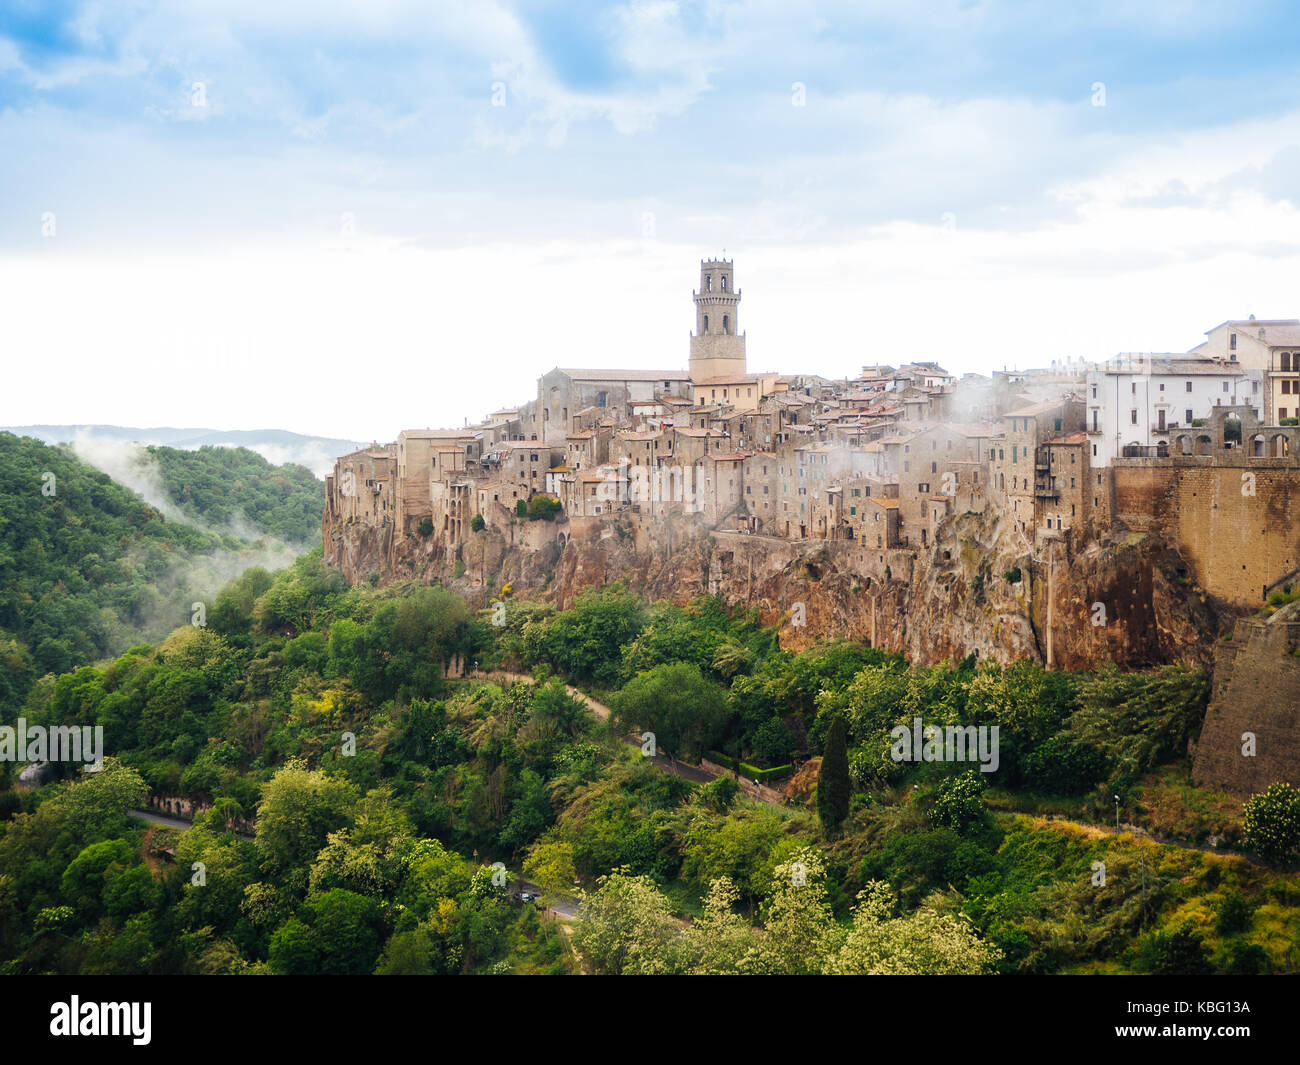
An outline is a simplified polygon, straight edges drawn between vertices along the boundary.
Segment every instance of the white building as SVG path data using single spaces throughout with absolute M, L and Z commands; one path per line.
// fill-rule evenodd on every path
M 1249 405 L 1263 418 L 1262 369 L 1246 369 L 1240 363 L 1181 354 L 1123 353 L 1091 370 L 1086 377 L 1085 407 L 1091 466 L 1098 468 L 1110 465 L 1113 458 L 1122 456 L 1125 447 L 1155 449 L 1170 442 L 1170 431 L 1189 427 L 1194 420 L 1208 418 L 1213 407 L 1224 405 Z

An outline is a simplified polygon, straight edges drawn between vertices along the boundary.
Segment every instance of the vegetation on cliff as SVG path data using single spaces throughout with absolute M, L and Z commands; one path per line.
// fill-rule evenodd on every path
M 1031 664 L 910 667 L 897 656 L 842 642 L 792 655 L 752 618 L 705 598 L 685 608 L 646 604 L 617 586 L 587 594 L 569 611 L 517 599 L 477 614 L 440 587 L 348 588 L 315 552 L 276 576 L 251 570 L 219 595 L 205 627 L 188 626 L 102 666 L 85 666 L 36 686 L 25 710 L 31 723 L 102 724 L 111 761 L 103 772 L 16 791 L 14 763 L 0 765 L 0 962 L 7 972 L 570 972 L 888 972 L 1283 971 L 1300 940 L 1300 893 L 1292 879 L 1243 861 L 1106 831 L 1115 796 L 1136 811 L 1149 769 L 1178 763 L 1205 709 L 1204 678 L 1179 666 L 1138 673 L 1050 674 Z M 792 781 L 790 806 L 756 803 L 727 776 L 702 786 L 670 772 L 619 733 L 651 719 L 682 755 L 714 742 L 740 758 L 822 755 L 834 720 L 845 732 L 847 812 L 835 833 L 824 832 L 809 793 Z M 898 763 L 889 756 L 892 729 L 928 724 L 999 727 L 1001 763 L 993 774 L 953 761 Z M 553 901 L 582 890 L 572 951 L 552 920 L 510 900 L 511 870 L 528 872 Z M 149 793 L 184 796 L 206 805 L 193 828 L 180 833 L 123 817 Z M 615 707 L 615 726 L 597 720 L 554 674 L 601 691 Z M 535 684 L 459 678 L 458 665 L 534 669 Z M 1008 797 L 1056 805 L 1070 821 L 1006 811 Z M 713 708 L 693 720 L 681 707 L 699 698 Z

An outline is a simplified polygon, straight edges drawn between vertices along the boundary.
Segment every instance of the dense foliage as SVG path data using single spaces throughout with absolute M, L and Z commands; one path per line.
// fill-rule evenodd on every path
M 240 537 L 165 519 L 155 508 L 66 450 L 0 432 L 0 722 L 13 716 L 36 678 L 67 671 L 143 641 L 155 640 L 191 618 L 194 601 L 202 601 L 262 550 Z M 305 470 L 289 467 L 276 471 L 252 452 L 217 448 L 188 452 L 151 448 L 181 507 L 214 527 L 233 514 L 233 499 L 249 500 L 250 519 L 265 532 L 287 529 L 303 532 L 302 515 L 313 506 L 318 526 L 322 487 Z
M 255 534 L 267 535 L 296 545 L 311 546 L 320 541 L 324 486 L 308 468 L 294 464 L 273 465 L 258 453 L 245 448 L 204 446 L 192 451 L 153 445 L 146 450 L 161 472 L 163 489 L 172 502 L 188 517 L 201 524 L 217 527 L 247 528 Z
M 686 606 L 649 605 L 617 585 L 583 594 L 569 610 L 515 599 L 477 614 L 441 587 L 350 588 L 312 552 L 278 575 L 251 569 L 217 596 L 204 626 L 183 626 L 162 641 L 36 684 L 24 712 L 31 722 L 103 725 L 110 763 L 94 777 L 70 773 L 35 790 L 13 790 L 15 766 L 0 763 L 0 964 L 9 972 L 449 973 L 453 972 L 782 973 L 1278 971 L 1300 941 L 1300 892 L 1288 879 L 1242 861 L 1106 833 L 1114 793 L 1136 806 L 1148 771 L 1180 760 L 1205 711 L 1205 677 L 1185 667 L 1075 675 L 976 662 L 913 668 L 896 656 L 844 642 L 788 653 L 753 617 L 704 598 Z M 698 786 L 640 750 L 647 729 L 662 753 L 694 758 L 712 745 L 734 758 L 767 762 L 821 755 L 840 772 L 824 829 L 808 778 L 791 780 L 788 807 L 752 801 L 729 776 Z M 998 727 L 1001 751 L 996 773 L 953 762 L 898 763 L 890 756 L 892 728 L 923 724 Z M 181 832 L 122 816 L 151 793 L 200 803 L 196 826 Z M 522 873 L 552 902 L 581 894 L 571 938 L 510 893 Z M 458 663 L 535 671 L 532 684 L 459 678 Z M 1005 812 L 1008 802 L 1054 802 L 1074 819 L 1062 822 Z M 584 685 L 612 706 L 611 723 L 600 722 L 562 681 Z

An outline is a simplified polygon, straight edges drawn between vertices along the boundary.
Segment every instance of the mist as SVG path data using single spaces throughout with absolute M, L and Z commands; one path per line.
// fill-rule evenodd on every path
M 240 511 L 228 522 L 218 525 L 198 520 L 180 510 L 167 496 L 161 469 L 156 460 L 142 444 L 81 433 L 71 443 L 72 451 L 82 461 L 104 473 L 159 511 L 167 520 L 240 542 L 239 548 L 222 547 L 204 554 L 174 560 L 166 572 L 151 579 L 157 595 L 142 609 L 137 628 L 124 623 L 120 651 L 140 637 L 156 641 L 178 627 L 191 623 L 195 603 L 210 609 L 219 591 L 250 568 L 260 567 L 273 571 L 286 567 L 314 545 L 283 540 L 260 531 Z M 139 570 L 143 561 L 139 548 L 126 556 L 128 563 Z

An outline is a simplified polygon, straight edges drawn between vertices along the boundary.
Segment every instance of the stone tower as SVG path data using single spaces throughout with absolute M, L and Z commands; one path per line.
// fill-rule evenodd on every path
M 741 293 L 734 283 L 733 261 L 715 259 L 701 262 L 700 289 L 693 293 L 696 310 L 696 326 L 690 340 L 690 356 L 689 371 L 692 382 L 697 384 L 713 378 L 744 376 L 747 371 L 745 337 L 738 327 L 738 309 Z

